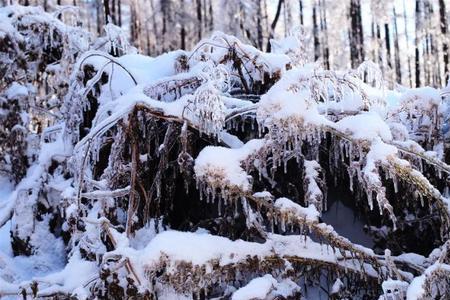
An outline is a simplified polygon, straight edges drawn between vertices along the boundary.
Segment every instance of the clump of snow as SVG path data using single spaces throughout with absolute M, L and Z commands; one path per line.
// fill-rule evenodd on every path
M 268 199 L 273 199 L 273 195 L 269 192 L 267 191 L 263 191 L 261 192 L 257 192 L 252 195 L 257 198 Z
M 242 167 L 243 161 L 259 150 L 264 146 L 264 140 L 255 139 L 248 142 L 240 148 L 232 149 L 221 147 L 207 146 L 201 151 L 195 161 L 194 171 L 198 179 L 203 180 L 213 187 L 232 188 L 236 187 L 243 191 L 247 191 L 251 189 L 250 177 Z
M 435 272 L 439 272 L 441 270 L 445 272 L 444 274 L 450 274 L 450 265 L 436 262 L 425 270 L 422 275 L 414 278 L 408 287 L 406 295 L 408 300 L 416 300 L 423 299 L 428 295 L 426 289 L 425 291 L 425 286 L 426 280 L 430 280 L 430 276 Z M 439 284 L 439 282 L 433 282 L 433 284 Z
M 317 210 L 315 206 L 311 204 L 307 207 L 303 207 L 289 199 L 282 197 L 284 198 L 279 198 L 275 201 L 274 206 L 279 209 L 281 213 L 291 214 L 297 217 L 304 218 L 310 221 L 318 221 L 320 214 Z
M 330 294 L 332 295 L 335 294 L 339 293 L 344 286 L 344 284 L 339 278 L 333 283 Z
M 442 100 L 439 90 L 431 87 L 424 87 L 420 88 L 408 89 L 400 98 L 400 105 L 405 108 L 409 108 L 408 112 L 413 110 L 420 111 L 429 111 L 434 108 L 439 106 L 441 104 Z
M 346 117 L 339 121 L 335 124 L 335 128 L 352 136 L 353 138 L 358 139 L 368 140 L 370 141 L 380 137 L 385 141 L 392 141 L 392 135 L 388 125 L 381 118 L 378 114 L 371 112 L 364 112 L 354 116 L 350 116 Z
M 277 126 L 286 131 L 291 131 L 296 129 L 292 126 L 298 126 L 299 122 L 303 127 L 309 124 L 319 126 L 325 124 L 329 124 L 329 122 L 324 116 L 319 113 L 317 104 L 312 98 L 310 90 L 298 86 L 299 82 L 306 80 L 312 75 L 312 70 L 306 68 L 290 70 L 284 74 L 283 78 L 274 85 L 266 94 L 262 96 L 258 106 L 257 115 L 257 119 L 259 124 L 266 127 Z
M 306 187 L 306 191 L 305 200 L 307 205 L 313 204 L 315 206 L 319 213 L 321 213 L 324 207 L 323 198 L 323 194 L 318 184 L 318 180 L 320 180 L 319 175 L 319 171 L 321 168 L 320 164 L 314 160 L 304 160 L 304 186 Z
M 245 286 L 239 289 L 232 295 L 231 300 L 245 300 L 260 299 L 264 299 L 274 288 L 277 283 L 277 281 L 269 274 L 262 277 L 257 278 L 253 279 Z
M 6 90 L 5 94 L 8 99 L 16 99 L 22 97 L 28 96 L 28 89 L 24 86 L 16 82 L 13 82 L 10 87 Z
M 385 161 L 390 157 L 394 156 L 398 153 L 398 149 L 394 146 L 382 142 L 379 138 L 374 140 L 366 157 L 367 161 L 365 169 L 367 170 L 371 170 L 375 169 L 374 163 L 376 162 Z
M 88 291 L 82 291 L 86 288 L 84 287 L 92 278 L 96 278 L 98 274 L 98 270 L 95 262 L 92 262 L 84 260 L 78 254 L 74 254 L 69 260 L 64 269 L 59 272 L 53 273 L 39 279 L 39 281 L 51 285 L 47 288 L 40 288 L 39 294 L 44 294 L 63 293 L 72 294 L 75 290 L 77 295 L 88 295 Z
M 124 245 L 108 253 L 108 257 L 118 254 L 129 258 L 138 269 L 139 274 L 144 274 L 160 265 L 162 259 L 167 265 L 166 272 L 171 273 L 177 272 L 178 263 L 191 263 L 196 266 L 209 266 L 208 270 L 217 264 L 222 266 L 239 263 L 246 260 L 250 256 L 262 259 L 276 254 L 282 257 L 296 256 L 331 263 L 341 264 L 348 268 L 358 270 L 360 266 L 349 261 L 340 261 L 331 246 L 314 242 L 309 237 L 301 236 L 283 236 L 270 233 L 265 243 L 248 242 L 241 240 L 233 241 L 227 238 L 204 233 L 180 232 L 171 230 L 157 234 L 144 249 L 137 250 Z
M 407 289 L 409 284 L 407 282 L 399 280 L 388 279 L 388 280 L 383 281 L 382 286 L 382 287 L 384 294 L 384 299 L 388 300 L 389 299 L 403 299 L 405 298 Z
M 233 300 L 246 300 L 265 299 L 269 296 L 273 297 L 280 296 L 285 298 L 291 296 L 295 293 L 300 291 L 300 287 L 295 283 L 288 279 L 283 280 L 279 282 L 269 274 L 261 277 L 252 279 L 248 284 L 234 292 L 231 298 Z

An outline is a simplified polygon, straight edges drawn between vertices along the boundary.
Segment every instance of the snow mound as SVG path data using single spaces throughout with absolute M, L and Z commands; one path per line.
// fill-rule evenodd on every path
M 243 191 L 247 191 L 251 189 L 250 177 L 242 167 L 242 162 L 250 156 L 259 150 L 264 146 L 264 140 L 255 139 L 248 142 L 240 148 L 235 149 L 231 149 L 223 147 L 219 147 L 209 146 L 204 148 L 199 154 L 195 161 L 194 171 L 198 179 L 201 178 L 213 186 L 231 189 L 235 187 Z

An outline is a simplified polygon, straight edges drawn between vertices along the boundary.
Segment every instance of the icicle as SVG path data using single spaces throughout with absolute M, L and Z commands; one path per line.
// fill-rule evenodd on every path
M 394 188 L 395 193 L 398 193 L 398 180 L 396 176 L 395 175 L 392 177 Z
M 349 182 L 349 188 L 352 193 L 353 191 L 353 177 L 350 173 Z
M 372 190 L 370 189 L 366 189 L 366 193 L 367 197 L 370 210 L 373 210 L 373 203 Z
M 421 193 L 418 193 L 418 196 L 422 207 L 424 207 L 424 201 L 423 197 Z
M 285 232 L 286 230 L 285 224 L 286 226 L 285 217 L 283 214 L 280 219 L 282 219 L 279 221 L 281 221 L 280 223 L 282 232 Z

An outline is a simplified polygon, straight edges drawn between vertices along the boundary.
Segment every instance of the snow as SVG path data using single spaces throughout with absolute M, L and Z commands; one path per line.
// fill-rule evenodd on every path
M 158 233 L 158 231 L 162 231 L 164 230 L 162 222 L 162 219 L 160 220 L 151 219 L 149 223 L 144 227 L 138 230 L 136 230 L 134 235 L 130 240 L 130 244 L 132 248 L 139 250 L 144 248 Z
M 409 106 L 411 108 L 418 109 L 424 111 L 429 111 L 432 107 L 441 105 L 442 99 L 438 89 L 430 87 L 420 87 L 422 88 L 408 89 L 400 98 L 400 104 L 405 106 Z
M 260 299 L 264 299 L 271 291 L 278 282 L 269 274 L 262 277 L 256 278 L 251 280 L 246 286 L 239 289 L 232 295 L 231 300 L 245 300 Z
M 269 248 L 264 244 L 253 243 L 240 240 L 232 241 L 226 238 L 209 234 L 201 234 L 186 232 L 168 231 L 159 234 L 151 240 L 151 241 L 142 251 L 142 255 L 140 259 L 142 264 L 150 266 L 158 262 L 162 254 L 169 256 L 172 262 L 183 261 L 190 262 L 196 265 L 201 265 L 213 260 L 218 259 L 221 266 L 225 265 L 243 260 L 247 257 L 249 250 L 253 255 L 262 256 L 268 253 Z
M 248 142 L 240 148 L 231 149 L 222 147 L 207 146 L 201 151 L 195 161 L 194 170 L 197 178 L 203 178 L 214 185 L 219 185 L 223 187 L 230 188 L 236 187 L 243 191 L 247 191 L 251 189 L 251 184 L 249 180 L 249 176 L 241 166 L 243 161 L 253 154 L 254 154 L 264 146 L 264 140 L 259 139 L 255 139 Z
M 344 286 L 344 284 L 339 278 L 333 283 L 330 294 L 332 295 L 340 292 L 340 291 Z
M 274 206 L 275 207 L 279 209 L 281 213 L 287 213 L 285 214 L 291 213 L 296 216 L 302 218 L 304 218 L 310 221 L 318 221 L 320 214 L 317 210 L 315 206 L 311 203 L 307 208 L 303 207 L 289 199 L 282 197 L 284 198 L 279 198 L 275 201 Z
M 404 253 L 402 254 L 401 254 L 396 257 L 396 261 L 401 261 L 413 263 L 420 266 L 421 265 L 425 265 L 426 263 L 426 259 L 424 256 L 414 253 Z
M 2 293 L 16 293 L 19 287 L 17 283 L 23 282 L 49 274 L 62 269 L 66 263 L 64 254 L 65 250 L 62 240 L 56 238 L 44 227 L 36 226 L 37 230 L 32 237 L 32 241 L 41 243 L 41 245 L 32 256 L 13 256 L 10 240 L 10 236 L 11 220 L 0 228 L 0 297 Z M 5 185 L 0 184 L 0 204 L 8 198 L 10 202 L 14 194 L 12 189 L 7 182 Z M 43 221 L 48 222 L 48 219 Z
M 317 104 L 311 98 L 310 91 L 302 89 L 298 90 L 290 87 L 303 79 L 311 75 L 310 70 L 304 69 L 293 69 L 286 72 L 280 81 L 277 82 L 266 94 L 262 96 L 258 106 L 257 115 L 258 122 L 262 125 L 268 127 L 274 124 L 282 124 L 288 128 L 283 129 L 289 131 L 292 126 L 299 122 L 306 126 L 310 124 L 318 126 L 331 123 L 323 116 L 319 113 Z
M 385 280 L 382 284 L 382 288 L 384 293 L 385 299 L 396 298 L 400 299 L 404 299 L 406 292 L 407 289 L 409 284 L 407 282 L 399 280 L 387 279 L 389 280 Z
M 318 180 L 320 180 L 319 175 L 319 171 L 321 168 L 320 164 L 316 161 L 304 160 L 304 186 L 306 182 L 307 184 L 306 194 L 305 196 L 306 200 L 306 204 L 310 205 L 311 204 L 315 205 L 319 213 L 322 212 L 324 204 L 322 203 L 323 195 L 321 190 L 318 184 Z
M 5 94 L 8 99 L 17 99 L 21 97 L 28 96 L 28 89 L 24 86 L 16 82 L 13 82 L 10 87 L 6 90 Z
M 266 191 L 261 191 L 263 192 L 257 192 L 253 194 L 254 197 L 259 198 L 268 199 L 272 199 L 273 197 L 273 196 L 270 192 Z
M 383 142 L 379 139 L 375 139 L 371 146 L 370 150 L 367 155 L 367 161 L 366 165 L 364 169 L 367 170 L 371 170 L 375 169 L 374 165 L 372 165 L 376 162 L 383 162 L 387 160 L 390 156 L 392 157 L 396 155 L 398 153 L 398 149 L 395 146 L 389 145 Z
M 407 290 L 407 300 L 416 300 L 423 299 L 423 297 L 427 295 L 424 286 L 425 282 L 432 273 L 437 271 L 441 269 L 448 273 L 450 272 L 450 265 L 436 262 L 425 270 L 423 274 L 419 276 L 414 278 L 410 284 Z
M 233 241 L 227 238 L 206 233 L 201 231 L 196 233 L 169 230 L 158 234 L 151 240 L 145 248 L 138 250 L 123 245 L 105 255 L 104 259 L 118 254 L 129 258 L 141 276 L 158 267 L 163 259 L 166 266 L 166 272 L 170 274 L 176 274 L 179 263 L 190 263 L 196 266 L 206 266 L 207 272 L 211 272 L 214 266 L 224 266 L 245 261 L 249 256 L 263 259 L 277 254 L 281 257 L 288 257 L 295 256 L 331 263 L 339 264 L 348 269 L 361 270 L 360 262 L 351 260 L 341 261 L 330 246 L 314 242 L 309 237 L 299 236 L 283 236 L 275 234 L 269 234 L 267 241 L 263 243 L 249 242 L 241 240 Z M 374 272 L 368 266 L 364 266 L 365 271 L 374 276 Z
M 170 76 L 176 74 L 175 65 L 175 59 L 185 52 L 178 50 L 176 51 L 172 51 L 157 57 L 158 58 L 153 58 L 139 54 L 129 54 L 119 57 L 118 61 L 125 66 L 126 66 L 127 70 L 131 72 L 137 81 L 141 84 L 147 84 L 154 81 L 162 78 L 166 76 Z
M 339 121 L 335 124 L 335 128 L 341 131 L 351 135 L 354 139 L 373 140 L 379 137 L 385 141 L 392 141 L 392 136 L 389 127 L 381 118 L 377 113 L 369 112 L 364 112 L 354 116 L 350 116 L 346 117 Z
M 79 296 L 90 294 L 86 291 L 84 291 L 84 285 L 89 282 L 92 278 L 96 278 L 98 274 L 96 263 L 84 260 L 77 254 L 74 254 L 69 260 L 63 270 L 48 275 L 40 278 L 39 281 L 51 285 L 49 288 L 40 288 L 39 295 L 58 293 L 58 292 L 72 294 L 74 290 Z M 86 299 L 83 296 L 82 299 Z

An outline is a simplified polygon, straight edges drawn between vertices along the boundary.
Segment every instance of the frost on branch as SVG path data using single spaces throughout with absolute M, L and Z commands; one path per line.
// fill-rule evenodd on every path
M 225 106 L 216 88 L 210 83 L 206 83 L 198 88 L 189 100 L 186 109 L 190 111 L 194 116 L 196 125 L 197 124 L 200 131 L 208 134 L 212 134 L 218 136 L 225 124 Z

